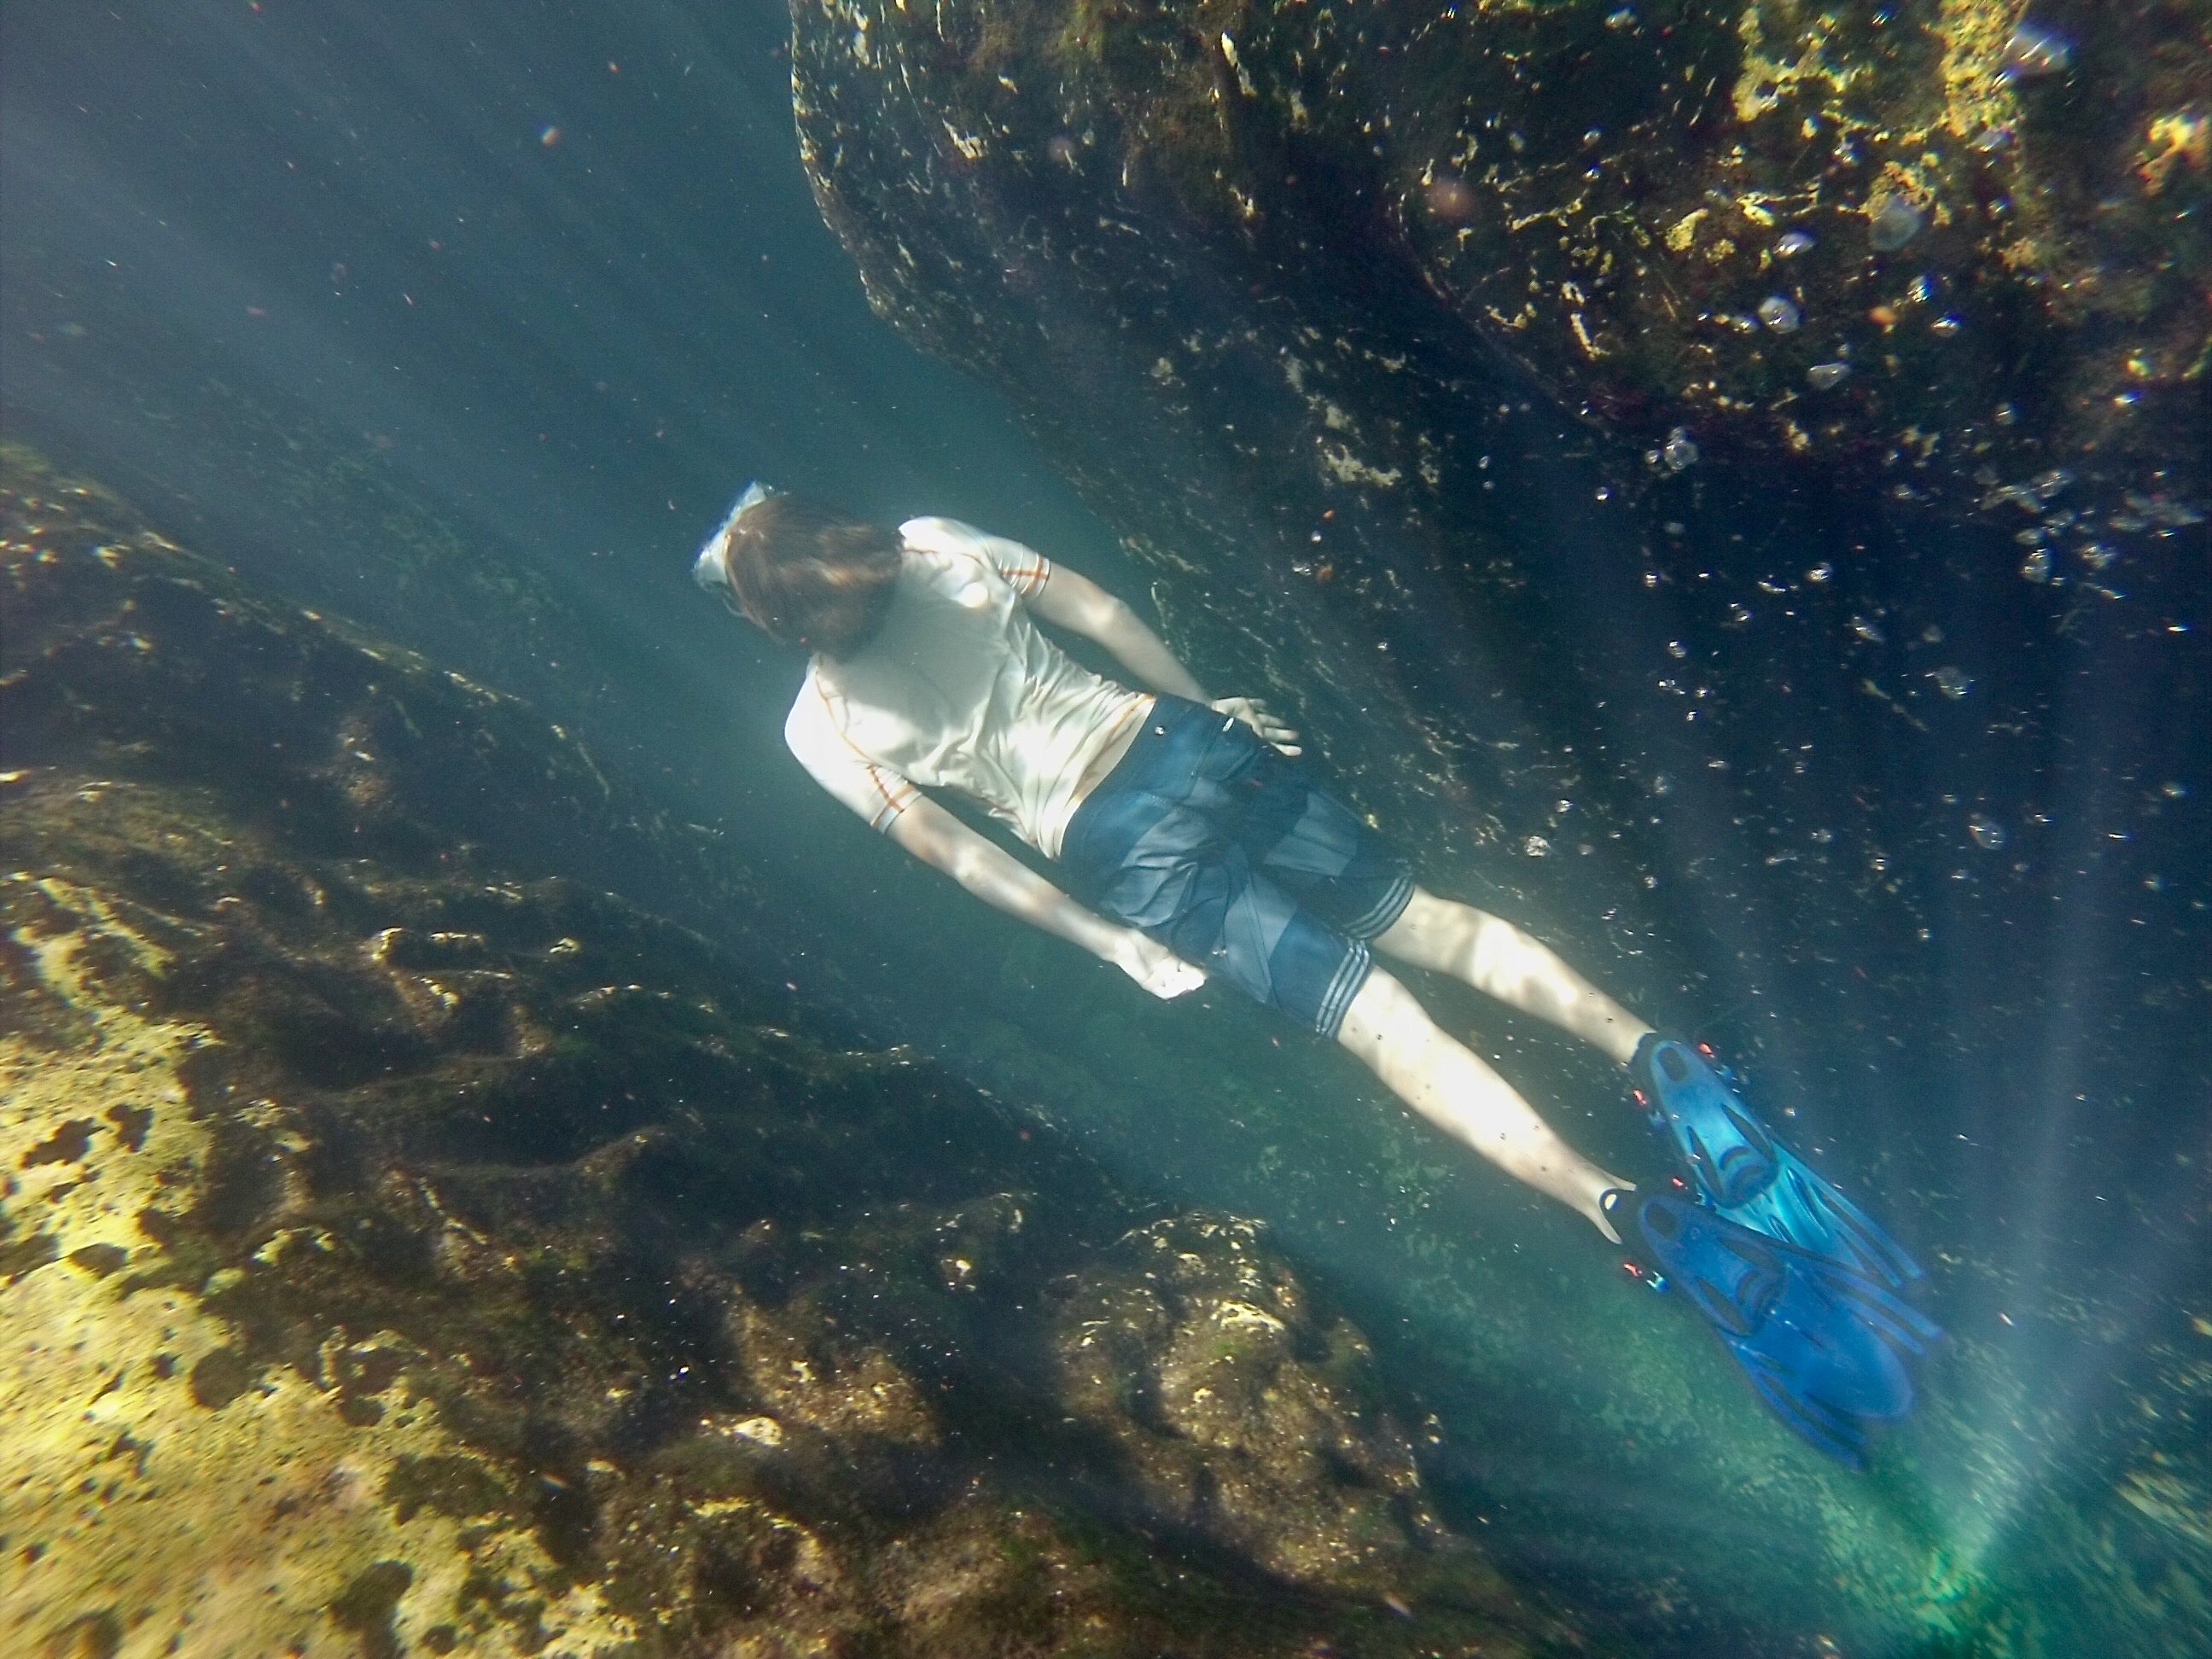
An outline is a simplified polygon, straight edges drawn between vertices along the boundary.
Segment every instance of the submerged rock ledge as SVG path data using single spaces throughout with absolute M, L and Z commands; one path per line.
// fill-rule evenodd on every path
M 1948 0 L 1837 10 L 1781 0 L 1741 4 L 1316 0 L 1281 7 L 1240 0 L 794 0 L 794 89 L 803 155 L 826 216 L 857 260 L 878 308 L 923 343 L 1006 387 L 1048 436 L 1082 450 L 1099 392 L 1123 403 L 1148 389 L 1158 418 L 1238 434 L 1223 447 L 1280 477 L 1431 498 L 1469 493 L 1476 407 L 1518 374 L 1671 471 L 1665 441 L 1677 428 L 1711 454 L 1793 459 L 1970 509 L 2007 506 L 2006 489 L 2063 470 L 2137 527 L 2204 507 L 2212 191 L 2211 6 Z
M 1434 1514 L 1358 1332 L 1327 1310 L 1249 1222 L 1139 1208 L 1053 1133 L 907 1053 L 852 1051 L 725 949 L 561 868 L 593 840 L 655 857 L 617 785 L 529 709 L 324 620 L 245 592 L 224 570 L 148 532 L 113 502 L 13 453 L 4 493 L 8 868 L 0 873 L 0 1435 L 12 1474 L 0 1498 L 0 1646 L 11 1652 L 1096 1655 L 1538 1654 L 1586 1650 L 1567 1626 L 1528 1607 Z

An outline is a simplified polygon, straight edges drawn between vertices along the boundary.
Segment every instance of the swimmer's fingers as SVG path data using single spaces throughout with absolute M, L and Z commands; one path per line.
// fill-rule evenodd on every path
M 1244 722 L 1261 738 L 1281 750 L 1285 755 L 1297 756 L 1303 750 L 1295 744 L 1299 733 L 1273 714 L 1261 700 L 1244 697 L 1227 697 L 1210 705 L 1217 711 Z
M 1179 959 L 1170 959 L 1144 981 L 1146 989 L 1162 1000 L 1172 1000 L 1200 988 L 1205 984 L 1206 977 L 1203 971 Z
M 1117 964 L 1149 993 L 1163 1000 L 1171 1000 L 1201 988 L 1206 981 L 1206 974 L 1146 936 L 1131 929 L 1116 956 Z

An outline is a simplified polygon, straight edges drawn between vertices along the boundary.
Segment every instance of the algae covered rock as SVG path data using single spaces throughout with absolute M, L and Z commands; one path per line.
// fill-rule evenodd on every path
M 1568 1626 L 1526 1606 L 1427 1510 L 1413 1457 L 1360 1342 L 1247 1223 L 1142 1212 L 1049 1128 L 903 1050 L 857 1048 L 749 958 L 577 873 L 611 870 L 744 944 L 742 881 L 704 872 L 569 739 L 514 702 L 270 599 L 16 454 L 4 495 L 8 858 L 0 896 L 0 1437 L 12 1474 L 0 1497 L 0 1647 L 10 1652 L 240 1654 L 1505 1654 L 1582 1650 Z
M 878 307 L 931 345 L 1010 386 L 1048 428 L 1070 430 L 1090 383 L 1149 375 L 1163 404 L 1222 416 L 1272 381 L 1291 392 L 1292 455 L 1336 483 L 1463 490 L 1449 428 L 1420 401 L 1486 360 L 1510 359 L 1566 404 L 1655 445 L 1680 426 L 1711 451 L 1817 454 L 1823 467 L 1908 468 L 1965 506 L 1988 492 L 1975 478 L 2075 467 L 2173 506 L 2203 500 L 2212 112 L 2203 73 L 2212 15 L 2201 3 L 2119 8 L 1957 1 L 1839 10 L 1775 0 L 1729 8 L 1680 3 L 1128 3 L 1062 0 L 1018 5 L 794 4 L 797 103 L 804 153 L 827 216 L 856 258 Z

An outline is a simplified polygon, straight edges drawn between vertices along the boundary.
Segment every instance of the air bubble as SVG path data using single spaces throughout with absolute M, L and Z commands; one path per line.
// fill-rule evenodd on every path
M 1897 252 L 1918 234 L 1925 222 L 1924 215 L 1900 197 L 1889 196 L 1871 216 L 1869 240 L 1876 252 Z

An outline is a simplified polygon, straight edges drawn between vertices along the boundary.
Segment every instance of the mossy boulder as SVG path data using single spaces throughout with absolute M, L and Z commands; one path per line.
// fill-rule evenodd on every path
M 2207 488 L 2212 120 L 2201 65 L 2212 46 L 2212 9 L 2197 0 L 2133 9 L 1947 0 L 1840 11 L 1780 0 L 1725 8 L 1659 3 L 1250 4 L 1249 0 L 806 1 L 793 5 L 796 101 L 803 153 L 826 216 L 855 258 L 878 308 L 921 342 L 1006 386 L 1051 441 L 1106 476 L 1127 434 L 1099 410 L 1139 404 L 1169 428 L 1234 433 L 1216 459 L 1297 491 L 1395 490 L 1411 505 L 1474 492 L 1480 413 L 1520 374 L 1665 471 L 1664 441 L 1679 427 L 1708 453 L 1785 460 L 1908 488 L 1968 512 L 2021 481 L 2063 471 L 2081 480 L 2075 499 L 2140 524 L 2202 511 Z
M 1359 1338 L 1246 1222 L 1145 1209 L 1050 1129 L 907 1051 L 860 1048 L 748 961 L 738 878 L 720 872 L 684 913 L 718 918 L 716 942 L 588 878 L 617 860 L 631 890 L 681 894 L 697 871 L 575 744 L 520 705 L 264 597 L 17 454 L 4 493 L 8 868 L 0 873 L 0 1437 L 16 1475 L 0 1500 L 0 1646 L 11 1652 L 1273 1655 L 1583 1651 L 1569 1626 L 1525 1604 L 1426 1507 L 1413 1452 Z

